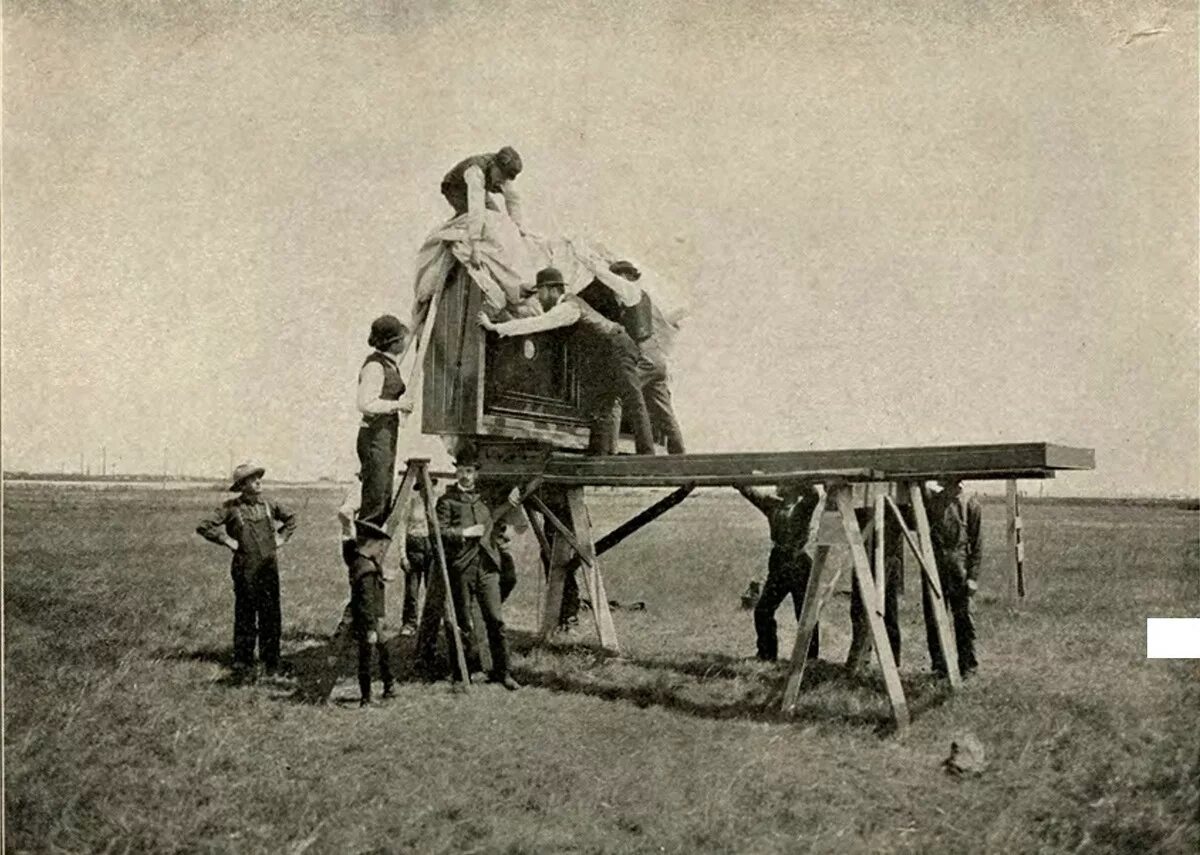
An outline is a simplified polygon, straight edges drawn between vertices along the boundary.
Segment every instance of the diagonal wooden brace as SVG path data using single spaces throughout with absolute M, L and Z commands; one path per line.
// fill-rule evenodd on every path
M 935 596 L 932 611 L 935 621 L 935 630 L 947 670 L 948 679 L 952 689 L 959 689 L 962 683 L 957 656 L 957 650 L 939 577 L 922 486 L 916 483 L 909 483 L 910 500 L 917 526 L 923 556 L 921 566 L 929 589 Z

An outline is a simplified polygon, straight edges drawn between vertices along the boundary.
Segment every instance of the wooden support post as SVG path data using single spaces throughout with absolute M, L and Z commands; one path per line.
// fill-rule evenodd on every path
M 806 588 L 788 675 L 785 684 L 782 708 L 784 713 L 790 715 L 794 710 L 806 665 L 808 651 L 812 636 L 816 629 L 824 600 L 835 584 L 838 574 L 835 570 L 832 578 L 826 586 L 825 577 L 830 546 L 817 544 L 821 520 L 827 504 L 827 494 L 822 491 L 811 520 L 805 550 L 811 561 L 810 572 Z
M 592 610 L 600 643 L 603 648 L 614 653 L 619 653 L 619 647 L 601 572 L 595 554 L 590 517 L 584 498 L 584 487 L 575 487 L 566 492 L 577 542 L 575 546 L 580 557 L 586 559 L 583 563 L 583 571 L 592 602 Z
M 1018 483 L 1014 478 L 1006 481 L 1007 541 L 1007 563 L 1009 567 L 1009 603 L 1014 606 L 1026 596 L 1026 582 L 1023 565 L 1022 523 L 1019 508 Z
M 884 497 L 883 493 L 877 493 L 874 498 L 873 513 L 873 530 L 874 558 L 873 567 L 878 598 L 882 611 L 885 607 L 886 566 L 885 559 L 885 516 Z
M 935 595 L 933 606 L 936 633 L 946 666 L 948 679 L 952 689 L 961 688 L 961 681 L 957 657 L 957 652 L 950 615 L 947 608 L 938 573 L 922 485 L 912 482 L 909 486 L 910 501 L 917 528 L 922 558 L 921 564 L 925 581 Z
M 829 566 L 827 559 L 831 546 L 819 545 L 816 549 L 804 597 L 804 601 L 791 658 L 791 662 L 785 685 L 782 708 L 784 713 L 790 715 L 794 711 L 806 666 L 808 651 L 812 636 L 816 630 L 824 603 L 836 585 L 841 571 Z
M 617 652 L 618 648 L 606 596 L 596 603 L 595 597 L 604 594 L 603 583 L 596 564 L 590 526 L 580 486 L 566 489 L 567 512 L 576 530 L 572 531 L 568 524 L 555 515 L 538 496 L 531 497 L 531 501 L 556 531 L 555 546 L 551 566 L 551 575 L 545 611 L 542 622 L 542 637 L 547 638 L 557 625 L 558 610 L 561 606 L 562 590 L 572 550 L 582 561 L 598 631 L 601 644 L 604 648 Z
M 898 732 L 909 725 L 909 715 L 898 672 L 884 625 L 881 604 L 882 598 L 877 592 L 872 576 L 870 563 L 857 519 L 851 489 L 847 484 L 835 488 L 835 499 L 840 515 L 843 529 L 850 547 L 854 574 L 857 581 L 878 662 L 893 711 Z M 877 538 L 882 536 L 882 525 L 876 533 Z
M 470 685 L 469 673 L 465 658 L 464 638 L 459 626 L 455 608 L 444 545 L 433 499 L 433 488 L 426 461 L 419 460 L 408 464 L 418 470 L 428 522 L 445 591 L 445 617 L 453 639 L 459 673 L 464 691 Z

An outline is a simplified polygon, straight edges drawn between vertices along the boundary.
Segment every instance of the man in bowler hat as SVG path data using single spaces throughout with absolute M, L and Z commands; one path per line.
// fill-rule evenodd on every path
M 202 520 L 195 531 L 205 539 L 229 549 L 233 554 L 231 572 L 234 590 L 234 676 L 237 681 L 252 681 L 255 677 L 255 645 L 268 676 L 278 674 L 280 663 L 281 610 L 277 551 L 294 533 L 296 526 L 295 514 L 276 500 L 268 499 L 262 494 L 261 484 L 264 468 L 242 463 L 234 469 L 230 491 L 240 493 L 237 497 L 224 502 L 216 511 Z
M 574 339 L 583 351 L 584 381 L 590 385 L 588 392 L 592 422 L 589 441 L 589 454 L 611 454 L 615 446 L 613 406 L 618 398 L 632 426 L 637 454 L 653 455 L 655 450 L 652 426 L 642 391 L 642 378 L 639 366 L 640 350 L 621 324 L 609 320 L 576 295 L 566 293 L 564 280 L 557 268 L 549 267 L 538 272 L 536 282 L 539 301 L 544 311 L 541 315 L 495 323 L 481 312 L 478 319 L 484 328 L 502 337 L 530 334 L 574 325 Z

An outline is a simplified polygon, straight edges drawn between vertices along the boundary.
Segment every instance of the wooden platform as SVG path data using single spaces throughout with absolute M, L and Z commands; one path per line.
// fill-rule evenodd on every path
M 520 480 L 540 476 L 545 483 L 563 485 L 652 487 L 774 484 L 781 481 L 832 482 L 916 481 L 954 475 L 967 480 L 1052 479 L 1056 472 L 1094 469 L 1094 451 L 1046 443 L 1029 443 L 766 452 L 645 456 L 629 455 L 587 457 L 519 443 L 485 443 L 481 444 L 481 478 Z

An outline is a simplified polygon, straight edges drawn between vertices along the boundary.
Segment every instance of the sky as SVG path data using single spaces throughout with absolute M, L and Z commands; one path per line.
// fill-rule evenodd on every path
M 692 452 L 1043 441 L 1095 448 L 1097 471 L 1061 476 L 1045 489 L 1062 494 L 1200 494 L 1200 295 L 1197 284 L 1197 19 L 1195 3 L 1089 2 L 891 4 L 747 2 L 238 3 L 222 0 L 175 4 L 112 0 L 85 4 L 6 2 L 3 26 L 3 453 L 5 469 L 99 470 L 102 448 L 116 470 L 223 475 L 231 460 L 258 459 L 278 478 L 350 477 L 354 470 L 354 383 L 371 319 L 384 311 L 408 317 L 416 247 L 449 212 L 437 189 L 442 174 L 461 157 L 513 144 L 522 154 L 525 216 L 542 233 L 587 236 L 646 263 L 686 294 L 690 309 L 673 361 L 674 398 Z M 412 421 L 401 453 L 437 450 Z

